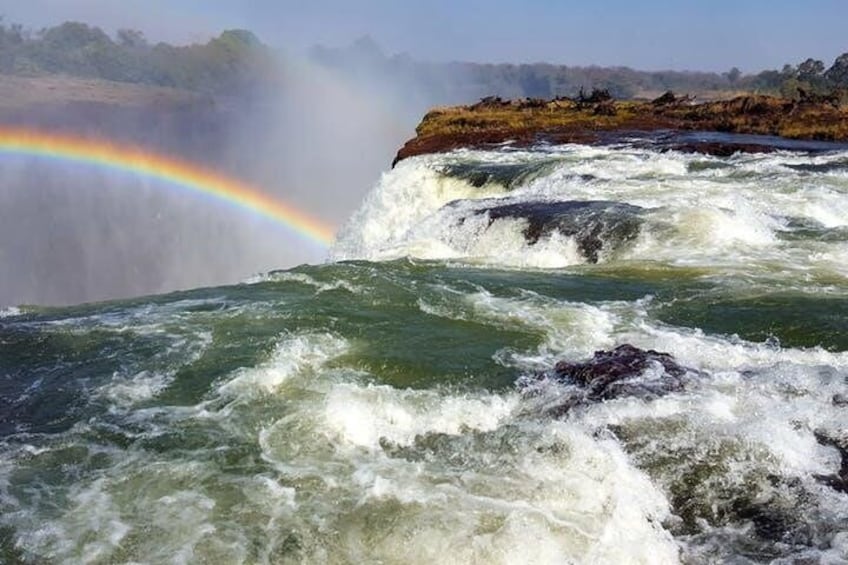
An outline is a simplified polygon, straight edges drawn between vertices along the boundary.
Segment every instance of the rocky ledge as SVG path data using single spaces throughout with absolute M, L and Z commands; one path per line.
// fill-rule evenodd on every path
M 438 108 L 427 113 L 416 130 L 416 137 L 408 141 L 399 151 L 393 164 L 411 156 L 448 151 L 462 147 L 478 148 L 509 142 L 519 147 L 540 143 L 607 143 L 649 132 L 714 132 L 775 136 L 785 139 L 848 142 L 848 107 L 839 104 L 839 98 L 812 95 L 802 92 L 798 101 L 763 95 L 745 95 L 728 100 L 697 103 L 690 97 L 679 97 L 670 92 L 652 101 L 615 101 L 604 91 L 594 91 L 578 98 L 506 100 L 495 97 L 485 98 L 473 105 Z M 664 145 L 669 149 L 723 155 L 739 152 L 763 152 L 773 150 L 776 145 L 755 140 L 730 142 L 710 140 L 675 139 Z

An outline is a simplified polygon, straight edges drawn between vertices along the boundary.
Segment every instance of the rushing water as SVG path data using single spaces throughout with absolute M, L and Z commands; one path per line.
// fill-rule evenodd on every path
M 61 309 L 26 307 L 0 312 L 0 562 L 17 563 L 760 563 L 840 563 L 848 561 L 848 494 L 844 493 L 848 418 L 848 155 L 840 151 L 707 157 L 623 144 L 615 147 L 560 146 L 527 150 L 465 151 L 408 159 L 384 176 L 340 236 L 331 263 L 272 273 L 241 285 Z M 624 343 L 668 353 L 691 371 L 686 387 L 658 397 L 629 396 L 580 404 L 554 418 L 549 410 L 571 387 L 544 380 L 529 389 L 519 384 L 563 360 L 580 361 Z

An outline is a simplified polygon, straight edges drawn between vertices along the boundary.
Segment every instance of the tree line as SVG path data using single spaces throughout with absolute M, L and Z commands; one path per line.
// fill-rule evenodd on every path
M 20 24 L 5 24 L 0 21 L 0 73 L 22 75 L 64 74 L 73 76 L 174 87 L 207 92 L 232 92 L 241 90 L 262 79 L 274 55 L 248 30 L 228 30 L 204 44 L 176 46 L 165 43 L 150 44 L 141 31 L 121 29 L 112 38 L 100 28 L 77 22 L 68 22 L 35 32 L 24 29 Z
M 418 61 L 406 55 L 386 56 L 373 40 L 364 37 L 345 48 L 316 47 L 311 54 L 313 60 L 323 66 L 362 80 L 378 79 L 378 84 L 394 85 L 431 103 L 453 103 L 468 102 L 486 96 L 545 98 L 561 96 L 575 97 L 583 89 L 606 90 L 616 98 L 625 99 L 671 90 L 686 93 L 749 91 L 781 95 L 792 98 L 811 94 L 824 95 L 836 92 L 844 101 L 848 87 L 848 53 L 841 54 L 828 68 L 821 60 L 808 59 L 798 64 L 747 75 L 735 67 L 725 73 L 674 71 L 640 71 L 625 67 L 569 66 L 544 63 L 528 64 L 436 63 Z M 99 28 L 78 22 L 68 22 L 38 31 L 27 30 L 17 24 L 5 24 L 0 19 L 0 73 L 24 75 L 59 74 L 182 88 L 198 91 L 237 93 L 274 76 L 268 72 L 275 60 L 275 53 L 248 30 L 228 30 L 204 44 L 176 46 L 165 43 L 150 44 L 141 31 L 121 29 L 112 37 Z
M 795 66 L 787 64 L 780 71 L 774 70 L 768 70 L 746 78 L 744 82 L 752 88 L 768 91 L 792 98 L 803 96 L 807 93 L 822 95 L 835 94 L 845 99 L 848 88 L 848 53 L 844 53 L 837 57 L 829 68 L 820 60 L 809 58 Z

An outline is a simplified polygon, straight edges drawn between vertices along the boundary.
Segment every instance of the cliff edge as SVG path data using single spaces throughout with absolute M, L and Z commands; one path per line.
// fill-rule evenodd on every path
M 399 150 L 393 164 L 411 156 L 511 142 L 518 147 L 540 143 L 594 143 L 609 142 L 635 132 L 694 131 L 777 136 L 787 139 L 848 142 L 848 107 L 841 105 L 838 96 L 819 96 L 801 92 L 798 101 L 764 95 L 746 95 L 727 100 L 695 103 L 689 96 L 679 97 L 670 92 L 650 101 L 615 101 L 604 91 L 595 91 L 577 98 L 505 100 L 495 97 L 485 98 L 473 105 L 437 108 L 427 113 L 416 129 L 416 135 Z M 767 151 L 771 146 L 752 143 L 714 143 L 684 144 L 679 149 L 724 155 L 737 151 Z

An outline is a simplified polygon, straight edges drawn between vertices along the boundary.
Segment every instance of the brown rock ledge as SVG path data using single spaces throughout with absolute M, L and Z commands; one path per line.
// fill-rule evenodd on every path
M 690 97 L 679 97 L 667 93 L 654 101 L 617 101 L 591 96 L 578 99 L 530 100 L 509 101 L 494 97 L 486 98 L 473 105 L 437 108 L 427 113 L 416 129 L 416 137 L 410 140 L 399 150 L 393 164 L 411 156 L 448 151 L 459 148 L 479 148 L 508 142 L 516 146 L 526 146 L 538 143 L 606 143 L 619 141 L 635 132 L 715 132 L 775 136 L 795 140 L 848 142 L 848 108 L 830 100 L 796 101 L 765 95 L 746 95 L 729 100 L 694 103 Z M 737 151 L 758 152 L 773 150 L 768 144 L 711 142 L 688 142 L 672 149 L 726 155 Z

